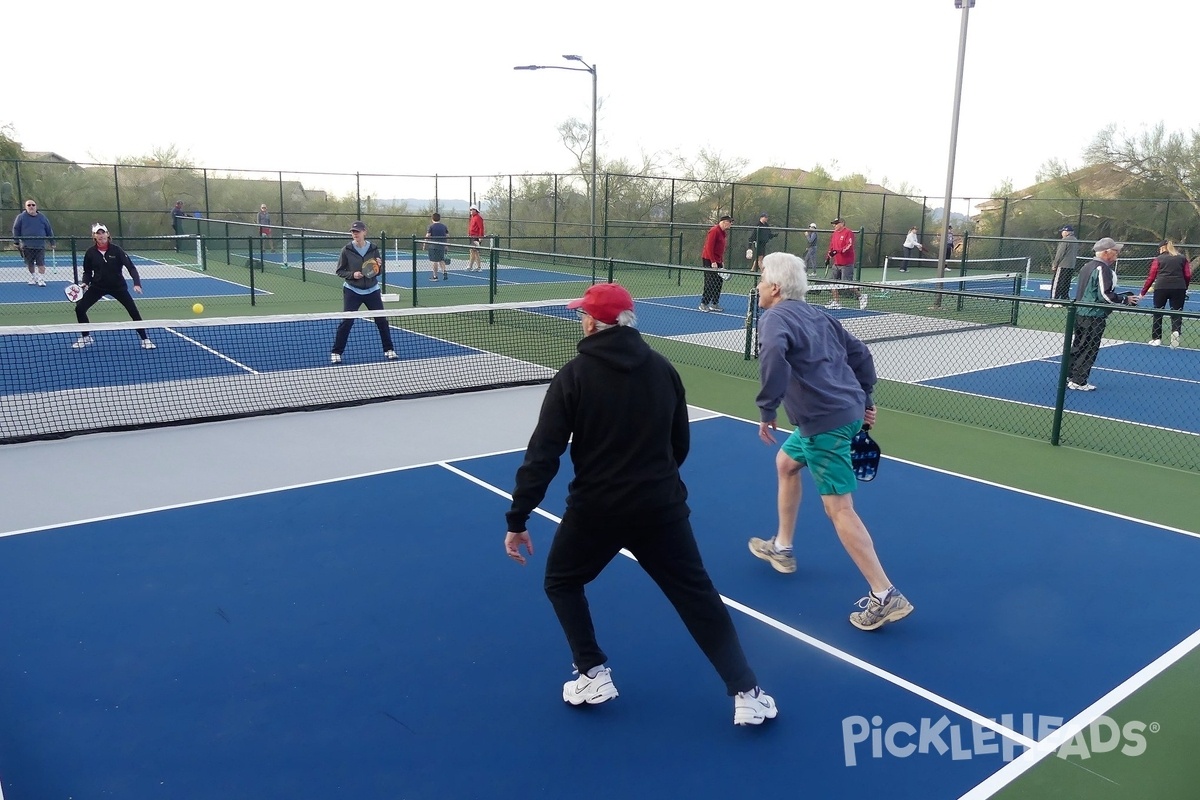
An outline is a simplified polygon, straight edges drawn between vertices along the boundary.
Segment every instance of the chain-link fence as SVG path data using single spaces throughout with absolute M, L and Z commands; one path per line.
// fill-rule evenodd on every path
M 369 219 L 372 230 L 403 237 L 423 234 L 430 214 L 437 210 L 453 231 L 465 234 L 468 204 L 478 205 L 489 223 L 487 233 L 518 243 L 522 238 L 555 240 L 552 250 L 679 263 L 695 259 L 704 231 L 724 212 L 735 218 L 734 241 L 765 212 L 781 235 L 774 248 L 800 254 L 809 224 L 817 224 L 824 247 L 833 218 L 844 218 L 851 228 L 862 231 L 856 246 L 864 265 L 874 268 L 903 254 L 903 243 L 911 226 L 928 249 L 937 249 L 941 198 L 901 194 L 865 184 L 839 185 L 820 175 L 798 173 L 799 185 L 738 181 L 710 181 L 608 172 L 599 177 L 595 229 L 591 220 L 590 176 L 550 173 L 530 175 L 432 176 L 217 169 L 149 164 L 81 164 L 63 161 L 0 160 L 0 208 L 15 216 L 24 197 L 36 198 L 61 235 L 83 235 L 94 221 L 104 221 L 118 239 L 182 232 L 180 218 L 173 213 L 176 201 L 185 215 L 254 225 L 264 204 L 272 225 L 344 231 L 354 219 Z M 1167 238 L 1186 243 L 1200 233 L 1200 211 L 1185 199 L 1050 198 L 1032 195 L 1018 198 L 954 198 L 952 206 L 971 215 L 955 217 L 956 234 L 1012 242 L 1010 255 L 1020 255 L 1024 241 L 1054 240 L 1063 224 L 1072 224 L 1083 242 L 1111 236 L 1119 240 L 1152 243 Z M 602 252 L 602 245 L 647 229 L 669 246 L 647 250 L 648 242 L 632 241 L 630 250 Z

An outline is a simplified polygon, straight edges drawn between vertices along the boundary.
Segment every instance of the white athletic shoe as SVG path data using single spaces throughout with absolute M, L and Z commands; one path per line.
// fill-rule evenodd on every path
M 334 364 L 341 363 L 342 359 L 341 354 L 335 353 L 330 353 L 330 363 Z
M 1080 385 L 1070 380 L 1067 385 L 1068 389 L 1079 391 L 1094 391 L 1097 387 L 1088 383 Z
M 705 303 L 700 303 L 698 306 L 698 310 L 705 312 L 710 311 L 710 307 Z
M 31 273 L 27 281 L 28 285 L 36 285 L 37 282 L 35 276 Z
M 74 349 L 81 349 L 94 343 L 94 339 L 90 334 L 77 339 L 71 346 Z
M 723 313 L 725 309 L 718 304 L 713 304 L 709 306 L 709 311 L 714 312 Z
M 827 309 L 832 309 L 834 310 L 843 308 L 837 300 L 829 302 L 826 306 Z
M 1149 346 L 1160 346 L 1161 344 L 1161 340 L 1159 339 L 1153 339 L 1148 341 Z
M 37 286 L 42 287 L 47 286 L 45 281 L 44 276 L 39 276 L 37 279 Z
M 760 725 L 767 719 L 774 719 L 777 714 L 777 707 L 772 697 L 768 695 L 758 687 L 751 691 L 738 693 L 735 697 L 735 703 L 734 724 L 739 726 L 752 725 Z
M 862 310 L 867 309 L 869 300 L 868 295 L 864 294 L 859 296 L 859 309 Z
M 563 700 L 571 705 L 594 704 L 600 704 L 619 696 L 611 677 L 611 670 L 607 667 L 600 667 L 595 677 L 590 678 L 584 673 L 577 672 L 577 680 L 565 682 L 563 689 Z
M 147 338 L 141 340 L 141 348 L 148 350 L 156 349 L 156 345 L 149 339 Z
M 396 360 L 398 357 L 397 353 L 393 350 L 388 350 L 384 352 L 385 358 L 389 360 Z
M 1170 340 L 1170 348 L 1178 348 L 1180 345 L 1180 332 L 1172 332 Z

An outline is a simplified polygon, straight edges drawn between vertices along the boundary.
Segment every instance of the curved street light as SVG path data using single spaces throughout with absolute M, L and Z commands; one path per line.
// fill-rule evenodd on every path
M 533 65 L 515 66 L 513 70 L 526 71 L 549 69 L 569 71 L 580 71 L 590 73 L 592 77 L 592 98 L 591 141 L 591 174 L 590 197 L 591 210 L 590 221 L 591 248 L 592 256 L 596 257 L 596 205 L 597 183 L 597 65 L 589 64 L 581 57 L 577 55 L 562 55 L 565 60 L 577 62 L 583 66 L 577 67 L 550 65 Z

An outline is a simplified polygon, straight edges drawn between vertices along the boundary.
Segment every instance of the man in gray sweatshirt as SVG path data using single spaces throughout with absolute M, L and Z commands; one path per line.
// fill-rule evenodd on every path
M 1051 266 L 1053 274 L 1052 289 L 1052 300 L 1059 301 L 1066 301 L 1070 299 L 1070 288 L 1072 280 L 1076 272 L 1079 249 L 1079 242 L 1075 235 L 1073 226 L 1067 225 L 1060 230 L 1062 239 L 1058 244 Z M 1047 307 L 1055 307 L 1057 303 L 1048 303 Z
M 756 400 L 760 410 L 760 439 L 774 445 L 777 407 L 782 403 L 795 428 L 776 457 L 779 517 L 776 535 L 771 539 L 750 538 L 749 547 L 753 555 L 770 563 L 778 572 L 791 573 L 797 569 L 792 546 L 801 497 L 800 469 L 808 466 L 840 541 L 869 584 L 870 592 L 857 603 L 861 610 L 850 615 L 850 623 L 863 630 L 873 630 L 907 616 L 914 607 L 890 582 L 877 556 L 869 533 L 853 507 L 852 494 L 858 485 L 850 459 L 850 440 L 866 425 L 876 422 L 872 393 L 876 378 L 872 355 L 864 343 L 845 330 L 835 318 L 804 300 L 808 287 L 804 262 L 789 253 L 773 253 L 764 258 L 762 277 L 757 289 L 760 306 L 765 309 L 759 324 L 761 389 Z

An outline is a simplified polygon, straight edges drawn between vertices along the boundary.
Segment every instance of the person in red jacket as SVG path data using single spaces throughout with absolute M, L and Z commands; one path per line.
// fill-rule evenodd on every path
M 468 271 L 478 271 L 482 270 L 480 258 L 479 247 L 485 234 L 485 228 L 484 221 L 476 205 L 471 205 L 469 211 L 468 237 L 471 241 L 471 247 L 469 255 Z
M 721 276 L 727 239 L 727 233 L 732 224 L 732 216 L 722 215 L 717 224 L 708 230 L 702 252 L 702 266 L 708 271 L 704 273 L 704 285 L 699 310 L 707 312 L 711 311 L 722 312 L 723 308 L 719 304 L 723 281 Z
M 854 232 L 848 228 L 840 217 L 833 221 L 834 229 L 831 237 L 828 258 L 832 260 L 832 268 L 831 277 L 833 281 L 848 280 L 854 280 L 854 264 L 855 258 L 854 243 Z M 827 307 L 831 309 L 841 309 L 836 283 L 832 290 L 832 300 Z M 867 299 L 866 294 L 859 294 L 859 308 L 865 308 Z

